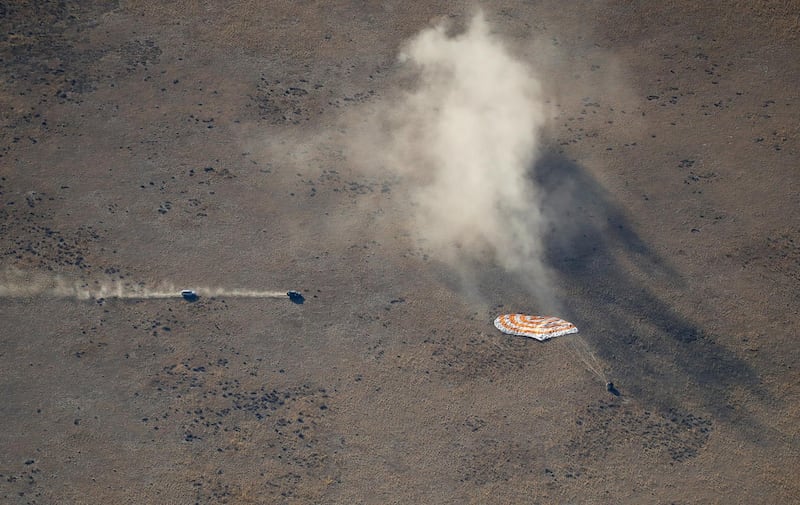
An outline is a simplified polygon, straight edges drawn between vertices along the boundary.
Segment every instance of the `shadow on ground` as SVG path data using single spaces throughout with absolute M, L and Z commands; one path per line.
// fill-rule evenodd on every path
M 679 403 L 688 396 L 702 404 L 719 419 L 753 423 L 737 414 L 730 398 L 733 388 L 746 388 L 760 395 L 762 401 L 768 401 L 755 371 L 745 362 L 715 342 L 714 336 L 685 317 L 663 300 L 659 293 L 679 293 L 684 289 L 679 275 L 637 235 L 620 207 L 585 168 L 551 151 L 539 159 L 533 170 L 533 176 L 540 191 L 545 215 L 553 225 L 546 236 L 546 259 L 561 284 L 567 285 L 569 294 L 563 302 L 567 315 L 580 324 L 581 333 L 610 369 L 610 377 L 624 394 L 637 396 L 666 409 Z

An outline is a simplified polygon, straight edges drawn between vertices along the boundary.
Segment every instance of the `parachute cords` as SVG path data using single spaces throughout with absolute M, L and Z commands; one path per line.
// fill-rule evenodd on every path
M 603 383 L 607 385 L 609 381 L 607 377 L 602 371 L 603 367 L 596 355 L 589 347 L 587 343 L 579 336 L 575 334 L 574 339 L 570 339 L 568 345 L 571 349 L 576 357 L 585 365 L 586 369 L 601 379 Z

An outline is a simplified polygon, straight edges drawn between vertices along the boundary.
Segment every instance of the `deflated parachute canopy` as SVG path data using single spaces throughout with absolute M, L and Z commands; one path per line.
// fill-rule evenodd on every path
M 553 317 L 518 314 L 505 314 L 497 317 L 494 322 L 495 327 L 504 333 L 519 336 L 533 338 L 542 341 L 555 337 L 578 332 L 578 329 L 571 323 L 559 318 Z

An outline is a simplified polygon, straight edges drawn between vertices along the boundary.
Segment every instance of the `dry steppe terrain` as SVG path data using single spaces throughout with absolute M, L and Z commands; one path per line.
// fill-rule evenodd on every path
M 415 84 L 398 56 L 407 40 L 440 21 L 461 31 L 476 10 L 472 2 L 236 1 L 19 1 L 0 1 L 0 261 L 5 286 L 0 303 L 0 502 L 12 504 L 464 503 L 765 504 L 800 503 L 800 312 L 800 38 L 800 3 L 793 1 L 496 1 L 481 6 L 492 33 L 539 77 L 549 113 L 532 174 L 545 215 L 563 226 L 548 231 L 543 252 L 563 315 L 582 331 L 544 343 L 498 333 L 490 322 L 499 312 L 536 312 L 542 306 L 523 281 L 491 260 L 475 261 L 468 279 L 405 227 L 407 185 L 396 174 L 357 167 L 347 146 L 358 139 L 356 120 Z M 58 297 L 21 289 L 43 279 L 94 287 L 301 290 L 307 299 L 301 306 L 284 299 L 201 296 L 199 300 Z M 607 393 L 603 378 L 613 380 L 621 395 Z

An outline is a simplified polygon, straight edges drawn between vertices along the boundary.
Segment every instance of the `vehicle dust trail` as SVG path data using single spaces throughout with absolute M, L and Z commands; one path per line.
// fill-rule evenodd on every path
M 199 288 L 195 290 L 200 296 L 215 297 L 251 298 L 287 298 L 287 291 L 263 291 L 253 290 L 233 289 L 211 288 Z
M 181 298 L 181 289 L 169 283 L 160 283 L 151 287 L 141 283 L 136 284 L 123 282 L 74 280 L 62 276 L 23 272 L 12 268 L 0 273 L 0 298 L 31 298 L 36 297 L 71 298 L 80 300 L 119 299 L 158 299 Z M 231 289 L 215 287 L 189 287 L 200 297 L 257 298 L 287 298 L 287 291 L 265 290 Z

